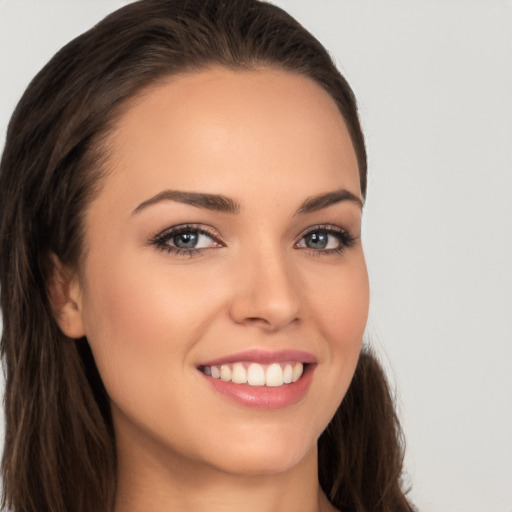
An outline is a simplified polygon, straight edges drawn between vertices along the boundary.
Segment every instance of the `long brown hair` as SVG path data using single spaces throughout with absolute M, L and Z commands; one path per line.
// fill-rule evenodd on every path
M 3 505 L 16 512 L 110 512 L 114 505 L 116 482 L 116 457 L 109 401 L 85 339 L 73 340 L 64 336 L 55 323 L 47 293 L 52 252 L 66 265 L 77 268 L 84 254 L 83 214 L 102 183 L 108 151 L 103 141 L 128 101 L 141 90 L 175 74 L 217 65 L 237 70 L 264 67 L 286 70 L 311 78 L 332 96 L 346 122 L 358 160 L 362 194 L 366 194 L 366 153 L 353 92 L 320 43 L 296 21 L 276 6 L 254 0 L 140 0 L 115 12 L 60 50 L 32 81 L 12 116 L 0 168 L 0 259 L 1 303 L 4 324 L 1 345 L 6 374 L 5 407 L 6 429 L 2 465 Z M 319 442 L 319 482 L 337 509 L 357 512 L 403 512 L 412 510 L 401 489 L 403 449 L 401 433 L 386 380 L 378 363 L 368 350 L 363 350 L 350 389 Z

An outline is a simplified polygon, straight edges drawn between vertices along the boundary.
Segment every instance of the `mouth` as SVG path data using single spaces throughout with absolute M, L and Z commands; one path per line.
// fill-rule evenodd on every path
M 278 387 L 297 382 L 303 374 L 305 363 L 295 361 L 283 362 L 275 362 L 268 364 L 261 364 L 256 362 L 242 361 L 232 363 L 227 363 L 219 365 L 203 365 L 199 367 L 200 371 L 207 376 L 227 382 L 231 382 L 237 384 L 244 384 L 257 387 L 261 386 L 272 387 Z
M 197 368 L 211 387 L 215 391 L 239 405 L 267 409 L 278 409 L 297 403 L 305 396 L 310 386 L 317 363 L 316 358 L 308 353 L 292 350 L 272 352 L 253 350 L 200 364 Z

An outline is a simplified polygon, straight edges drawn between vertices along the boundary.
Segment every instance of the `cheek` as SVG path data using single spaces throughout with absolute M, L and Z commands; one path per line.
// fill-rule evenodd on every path
M 328 422 L 343 399 L 352 379 L 360 353 L 363 337 L 368 315 L 369 301 L 369 290 L 368 277 L 365 262 L 361 252 L 361 257 L 350 261 L 339 267 L 336 272 L 331 272 L 328 278 L 323 283 L 317 279 L 315 288 L 310 290 L 311 308 L 317 321 L 318 333 L 325 342 L 325 359 L 324 392 L 319 395 L 324 408 L 328 412 L 324 420 Z
M 319 326 L 325 339 L 329 340 L 333 352 L 340 350 L 350 350 L 352 346 L 357 350 L 360 345 L 367 321 L 369 305 L 369 288 L 368 277 L 364 258 L 361 253 L 360 257 L 354 259 L 341 266 L 338 270 L 327 275 L 322 282 L 317 279 L 314 287 L 310 287 L 309 293 L 312 298 L 312 306 L 315 310 L 315 315 L 319 320 Z
M 144 260 L 127 258 L 117 258 L 115 266 L 107 268 L 99 258 L 91 259 L 88 269 L 88 283 L 83 299 L 85 329 L 98 369 L 111 399 L 121 402 L 147 403 L 147 392 L 157 393 L 171 386 L 179 384 L 179 378 L 188 362 L 187 356 L 191 348 L 198 340 L 206 322 L 217 313 L 214 289 L 204 289 L 204 276 L 184 272 L 178 280 L 175 273 Z

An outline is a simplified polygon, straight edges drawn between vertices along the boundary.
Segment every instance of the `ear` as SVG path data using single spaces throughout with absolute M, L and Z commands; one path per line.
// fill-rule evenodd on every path
M 85 334 L 82 316 L 81 291 L 76 273 L 65 267 L 53 252 L 50 256 L 50 270 L 47 285 L 47 290 L 48 296 L 54 317 L 62 332 L 68 337 L 77 339 L 83 337 Z

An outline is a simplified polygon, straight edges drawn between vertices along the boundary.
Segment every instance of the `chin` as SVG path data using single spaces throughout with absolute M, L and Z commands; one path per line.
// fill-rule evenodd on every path
M 270 475 L 288 472 L 312 456 L 316 457 L 317 446 L 315 437 L 304 439 L 289 433 L 282 435 L 258 435 L 249 440 L 237 440 L 233 437 L 233 442 L 228 446 L 224 445 L 222 456 L 216 458 L 216 466 L 224 472 L 244 476 Z
M 278 451 L 275 453 L 263 453 L 245 454 L 241 457 L 231 457 L 227 458 L 219 469 L 227 473 L 246 477 L 255 476 L 275 475 L 285 473 L 290 471 L 297 467 L 309 454 L 309 452 L 300 454 L 296 453 L 291 454 L 289 453 L 282 457 L 282 452 Z

